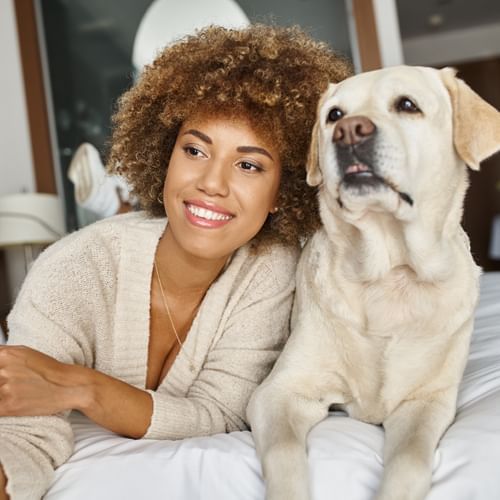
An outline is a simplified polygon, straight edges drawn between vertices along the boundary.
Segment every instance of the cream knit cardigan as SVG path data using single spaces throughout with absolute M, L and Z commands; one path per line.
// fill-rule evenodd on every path
M 63 362 L 89 366 L 144 390 L 146 378 L 150 311 L 150 286 L 155 250 L 166 225 L 166 219 L 149 219 L 142 211 L 103 220 L 66 237 L 50 247 L 37 259 L 24 284 L 8 320 L 10 331 L 9 344 L 26 345 L 44 352 Z M 235 253 L 228 267 L 210 287 L 195 318 L 184 345 L 185 352 L 195 363 L 195 372 L 190 371 L 190 361 L 180 352 L 157 391 L 147 391 L 152 395 L 154 411 L 145 439 L 176 439 L 246 429 L 245 409 L 250 395 L 270 370 L 288 335 L 297 251 L 277 246 L 263 254 L 251 255 L 245 246 Z M 54 469 L 67 460 L 73 449 L 73 433 L 66 414 L 47 417 L 0 417 L 0 460 L 8 479 L 8 491 L 12 500 L 39 499 L 50 485 Z

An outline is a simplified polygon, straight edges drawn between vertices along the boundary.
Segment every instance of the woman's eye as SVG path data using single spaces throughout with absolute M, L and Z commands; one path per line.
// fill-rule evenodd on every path
M 261 171 L 262 169 L 261 167 L 253 163 L 246 161 L 241 161 L 239 164 L 239 166 L 242 170 L 250 172 L 251 171 Z
M 421 112 L 420 108 L 409 98 L 405 96 L 404 96 L 400 98 L 399 98 L 396 103 L 396 110 L 400 112 L 413 113 L 417 113 Z
M 197 148 L 193 146 L 187 146 L 183 148 L 184 150 L 188 155 L 196 157 L 203 156 L 203 152 Z
M 329 111 L 328 116 L 327 118 L 328 122 L 335 122 L 339 120 L 344 116 L 344 112 L 339 108 L 338 107 L 334 107 Z

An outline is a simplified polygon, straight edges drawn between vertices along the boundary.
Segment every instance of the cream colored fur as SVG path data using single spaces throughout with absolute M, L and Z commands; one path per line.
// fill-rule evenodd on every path
M 466 164 L 477 170 L 480 162 L 500 148 L 500 114 L 455 76 L 454 70 L 403 66 L 361 74 L 329 87 L 319 105 L 307 173 L 310 185 L 318 185 L 322 228 L 305 247 L 299 264 L 291 336 L 273 371 L 252 397 L 247 413 L 263 465 L 268 500 L 305 500 L 309 498 L 306 439 L 309 429 L 325 417 L 331 404 L 363 422 L 382 424 L 385 430 L 384 473 L 376 500 L 422 500 L 430 489 L 434 449 L 455 415 L 457 392 L 467 357 L 480 271 L 470 255 L 468 240 L 460 225 L 464 195 L 468 184 Z M 348 116 L 366 116 L 376 127 L 369 158 L 384 181 L 383 185 L 360 190 L 344 183 L 336 147 L 332 140 L 337 123 L 328 120 L 329 111 L 336 106 Z M 421 110 L 412 114 L 396 108 L 401 97 L 409 97 Z

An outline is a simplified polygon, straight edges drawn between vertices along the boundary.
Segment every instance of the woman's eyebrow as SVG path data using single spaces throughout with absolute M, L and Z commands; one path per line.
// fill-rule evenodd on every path
M 190 129 L 186 131 L 181 135 L 186 135 L 190 134 L 195 136 L 207 143 L 210 144 L 212 144 L 212 140 L 208 136 L 201 132 L 195 129 Z
M 253 152 L 262 154 L 268 157 L 272 160 L 274 161 L 273 157 L 271 155 L 266 149 L 254 146 L 241 146 L 237 148 L 238 153 L 239 152 L 246 153 L 253 153 Z

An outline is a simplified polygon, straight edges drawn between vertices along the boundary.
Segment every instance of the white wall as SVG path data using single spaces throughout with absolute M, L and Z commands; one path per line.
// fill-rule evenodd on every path
M 20 55 L 17 34 L 17 27 L 14 8 L 14 0 L 0 0 L 0 66 L 1 70 L 0 89 L 0 195 L 21 192 L 35 192 L 35 184 L 31 146 Z M 22 250 L 16 249 L 6 250 L 7 269 L 10 297 L 14 298 L 24 277 L 24 260 Z
M 17 28 L 14 7 L 14 0 L 0 0 L 0 66 L 1 70 L 0 91 L 0 195 L 10 193 L 25 191 L 31 192 L 35 190 L 35 184 L 27 113 L 22 75 L 22 71 L 17 34 Z
M 375 0 L 373 3 L 376 26 L 382 65 L 384 67 L 404 64 L 404 59 L 397 10 L 396 0 Z
M 403 49 L 407 63 L 415 65 L 436 65 L 449 64 L 498 57 L 500 53 L 500 22 L 488 25 L 476 26 L 459 30 L 455 30 L 429 35 L 407 38 L 403 40 Z

